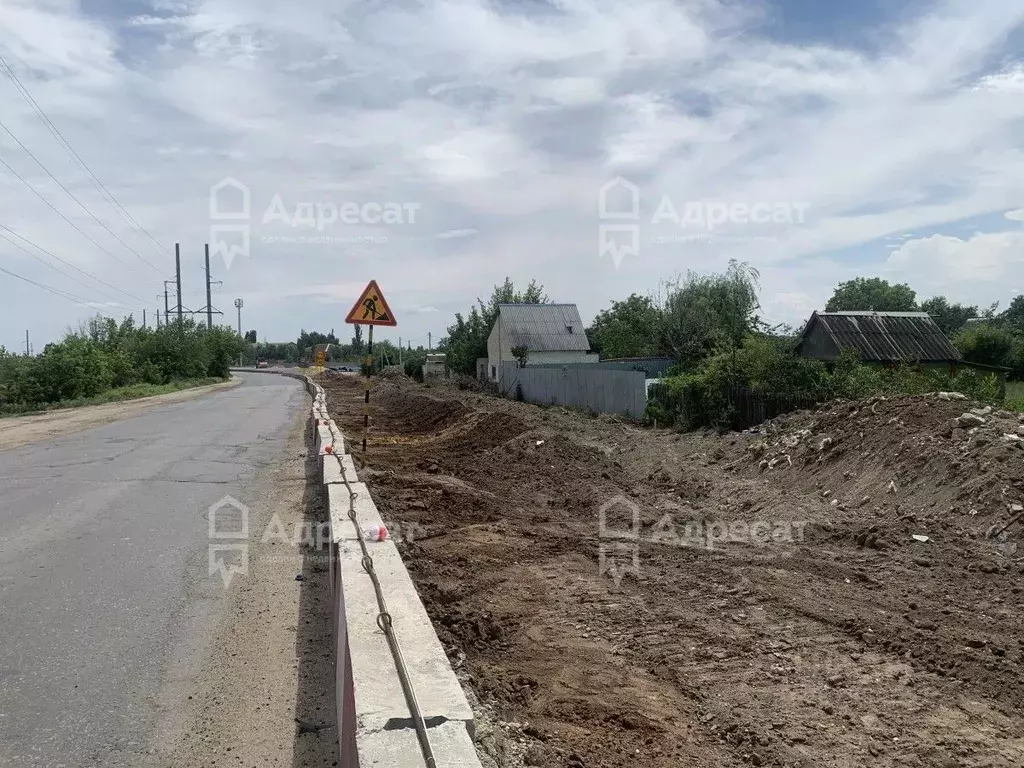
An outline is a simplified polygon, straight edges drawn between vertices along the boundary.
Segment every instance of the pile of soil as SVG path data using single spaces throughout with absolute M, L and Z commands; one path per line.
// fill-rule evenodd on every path
M 408 434 L 433 433 L 453 424 L 468 412 L 466 407 L 457 401 L 450 399 L 442 399 L 425 394 L 399 390 L 393 387 L 383 386 L 374 390 L 373 398 L 376 412 L 385 415 L 386 421 L 381 421 L 381 426 L 396 434 Z
M 761 473 L 783 473 L 791 487 L 817 490 L 834 507 L 829 516 L 836 525 L 870 523 L 868 531 L 857 536 L 879 550 L 890 546 L 920 548 L 904 529 L 911 528 L 956 531 L 970 539 L 983 532 L 998 545 L 984 555 L 983 565 L 1001 564 L 1017 550 L 1004 529 L 1024 508 L 1024 415 L 931 396 L 892 399 L 878 398 L 852 403 L 834 403 L 818 412 L 794 414 L 764 427 L 765 436 L 748 444 L 747 450 Z
M 506 722 L 518 741 L 514 750 L 488 736 L 480 748 L 496 765 L 585 766 L 971 766 L 1024 765 L 1024 724 L 1017 713 L 1024 703 L 1024 618 L 1016 546 L 1024 520 L 1008 527 L 1023 496 L 1024 450 L 1010 435 L 1020 434 L 1018 416 L 936 396 L 840 403 L 774 420 L 757 434 L 685 435 L 395 379 L 373 389 L 374 414 L 367 455 L 355 454 L 385 518 L 418 535 L 402 544 L 403 554 L 453 664 L 481 704 Z M 327 384 L 332 415 L 349 434 L 362 430 L 361 389 L 359 382 L 341 379 Z

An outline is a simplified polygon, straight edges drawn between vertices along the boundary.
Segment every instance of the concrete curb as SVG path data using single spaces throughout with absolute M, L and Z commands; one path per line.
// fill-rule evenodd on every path
M 349 517 L 350 494 L 360 530 L 384 523 L 366 484 L 359 482 L 353 458 L 348 453 L 344 435 L 330 417 L 323 389 L 307 377 L 287 371 L 264 371 L 303 380 L 313 400 L 309 415 L 315 449 L 319 456 L 324 495 L 330 518 L 331 555 L 329 573 L 333 618 L 336 676 L 336 710 L 342 768 L 367 768 L 371 766 L 394 768 L 423 768 L 425 761 L 385 633 L 377 626 L 379 607 L 372 580 L 363 566 L 356 526 Z M 393 539 L 367 543 L 423 719 L 438 768 L 482 768 L 473 740 L 475 731 L 474 716 Z

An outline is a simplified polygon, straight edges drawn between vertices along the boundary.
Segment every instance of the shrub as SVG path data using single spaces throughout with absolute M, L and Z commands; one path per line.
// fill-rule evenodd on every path
M 405 361 L 403 366 L 405 374 L 416 381 L 422 383 L 424 379 L 423 373 L 424 358 L 413 358 Z
M 0 405 L 9 410 L 28 410 L 50 404 L 94 398 L 109 390 L 130 388 L 141 383 L 153 385 L 212 377 L 223 379 L 229 375 L 229 366 L 237 356 L 242 345 L 241 339 L 228 328 L 207 329 L 190 319 L 158 329 L 138 329 L 129 317 L 119 325 L 111 319 L 97 318 L 83 325 L 78 332 L 68 333 L 62 341 L 47 345 L 41 354 L 30 358 L 0 353 Z
M 862 364 L 857 353 L 844 353 L 831 366 L 796 356 L 787 342 L 765 337 L 751 337 L 735 352 L 712 356 L 696 371 L 669 376 L 664 382 L 650 387 L 645 422 L 691 430 L 706 427 L 724 430 L 736 425 L 738 389 L 749 390 L 749 395 L 760 399 L 758 407 L 778 413 L 787 408 L 838 398 L 858 399 L 877 394 L 892 396 L 940 391 L 957 391 L 982 402 L 999 403 L 1002 397 L 998 377 L 964 368 L 951 378 L 945 370 L 909 364 L 889 369 L 878 365 Z
M 1019 341 L 1009 329 L 988 323 L 980 323 L 954 334 L 951 342 L 967 361 L 994 366 L 1013 367 L 1015 354 Z

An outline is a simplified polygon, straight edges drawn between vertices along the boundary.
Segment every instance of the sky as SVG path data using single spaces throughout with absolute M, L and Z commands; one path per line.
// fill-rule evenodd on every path
M 1024 291 L 1024 4 L 1001 0 L 848 0 L 515 0 L 1 0 L 0 22 L 0 346 L 23 351 L 26 329 L 36 351 L 95 313 L 153 322 L 180 243 L 184 308 L 204 308 L 204 244 L 210 243 L 217 320 L 236 325 L 235 298 L 243 298 L 242 326 L 271 341 L 293 340 L 302 328 L 351 335 L 343 320 L 368 280 L 376 278 L 400 325 L 377 337 L 435 345 L 453 318 L 509 275 L 519 286 L 535 278 L 555 301 L 577 303 L 585 320 L 632 293 L 650 294 L 677 275 L 724 270 L 731 258 L 748 262 L 760 272 L 762 314 L 769 322 L 797 324 L 825 304 L 837 283 L 863 274 L 909 283 L 919 294 L 986 306 Z

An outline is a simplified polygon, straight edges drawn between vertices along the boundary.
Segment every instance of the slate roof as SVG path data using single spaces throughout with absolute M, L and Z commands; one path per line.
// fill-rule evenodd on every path
M 501 330 L 510 347 L 525 346 L 531 351 L 591 351 L 581 317 L 575 304 L 499 304 Z
M 944 362 L 959 361 L 962 357 L 930 316 L 924 312 L 900 312 L 847 311 L 843 312 L 814 312 L 803 331 L 798 351 L 817 326 L 832 339 L 840 350 L 858 349 L 864 361 L 879 362 Z

